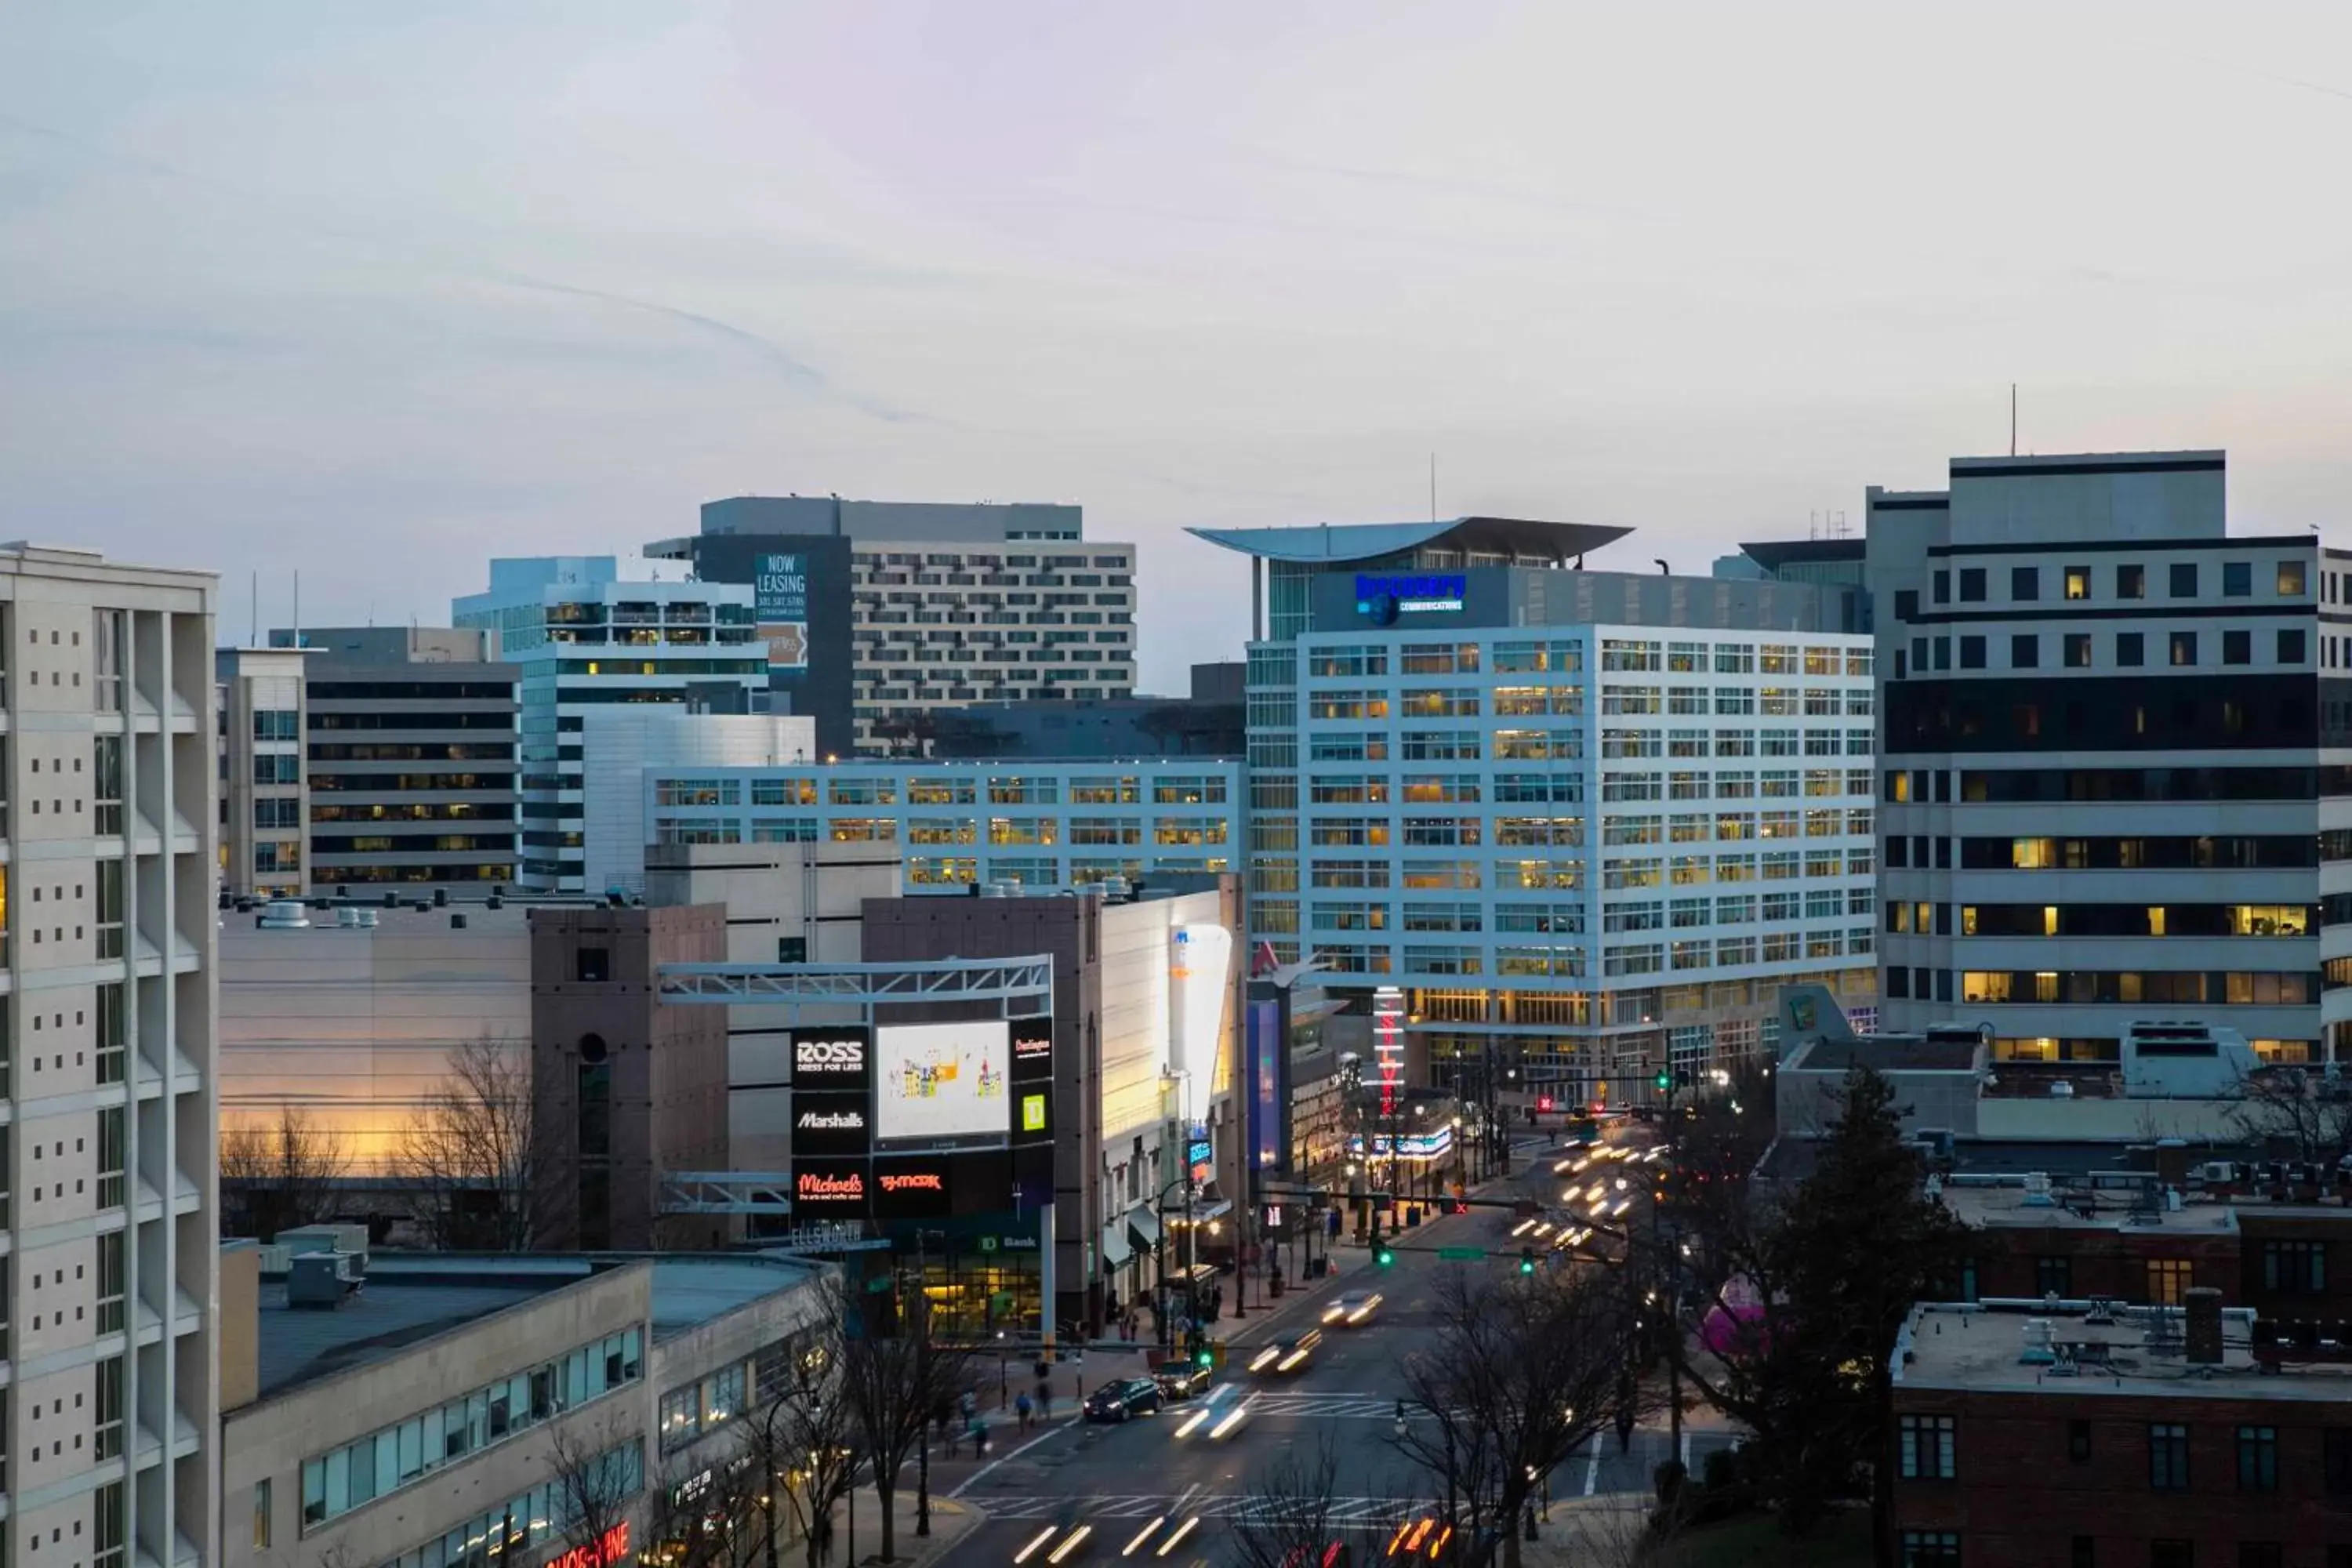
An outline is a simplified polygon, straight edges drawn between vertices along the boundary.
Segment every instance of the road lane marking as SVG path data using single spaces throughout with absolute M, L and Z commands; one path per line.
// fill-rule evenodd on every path
M 1584 1487 L 1584 1494 L 1587 1498 L 1596 1496 L 1601 1460 L 1601 1450 L 1596 1438 L 1593 1443 L 1589 1459 Z

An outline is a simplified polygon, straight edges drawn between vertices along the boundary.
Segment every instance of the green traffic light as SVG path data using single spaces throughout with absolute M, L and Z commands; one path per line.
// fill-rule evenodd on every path
M 1375 1255 L 1376 1265 L 1381 1268 L 1387 1268 L 1392 1266 L 1394 1259 L 1394 1253 L 1391 1247 L 1384 1244 L 1377 1248 Z
M 1197 1352 L 1195 1359 L 1198 1365 L 1204 1368 L 1212 1366 L 1213 1358 L 1212 1351 L 1207 1348 L 1203 1348 Z
M 1669 1072 L 1662 1071 L 1655 1076 L 1654 1082 L 1656 1088 L 1662 1091 L 1670 1089 L 1672 1085 L 1672 1079 Z
M 1524 1275 L 1533 1275 L 1536 1271 L 1536 1262 L 1532 1248 L 1523 1247 L 1519 1263 L 1519 1271 Z

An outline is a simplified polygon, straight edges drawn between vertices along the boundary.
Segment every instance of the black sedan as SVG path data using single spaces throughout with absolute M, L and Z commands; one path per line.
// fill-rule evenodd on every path
M 1115 1381 L 1106 1384 L 1088 1396 L 1083 1407 L 1084 1419 L 1093 1422 L 1123 1422 L 1137 1415 L 1153 1414 L 1161 1408 L 1165 1398 L 1159 1384 L 1150 1377 Z

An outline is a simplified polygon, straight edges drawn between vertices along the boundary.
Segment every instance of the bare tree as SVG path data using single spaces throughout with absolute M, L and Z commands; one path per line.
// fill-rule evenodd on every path
M 895 1557 L 895 1523 L 892 1510 L 899 1475 L 938 1410 L 951 1404 L 965 1385 L 971 1351 L 961 1346 L 932 1344 L 923 1315 L 928 1300 L 918 1290 L 902 1327 L 908 1331 L 887 1339 L 869 1333 L 844 1340 L 841 1386 L 874 1473 L 873 1483 L 879 1505 L 882 1558 L 887 1562 Z
M 273 1241 L 279 1231 L 320 1223 L 334 1214 L 337 1183 L 349 1173 L 350 1162 L 343 1141 L 298 1108 L 284 1105 L 273 1120 L 255 1119 L 221 1131 L 218 1164 L 223 1187 L 241 1212 L 242 1227 L 264 1242 Z
M 445 1250 L 529 1251 L 541 1235 L 546 1186 L 555 1173 L 534 1114 L 531 1071 L 526 1047 L 487 1032 L 455 1050 L 446 1077 L 430 1092 L 402 1134 L 394 1163 L 413 1192 L 415 1216 L 430 1245 Z
M 2246 1137 L 2297 1161 L 2332 1165 L 2352 1155 L 2352 1095 L 2341 1082 L 2295 1066 L 2281 1065 L 2263 1068 L 2241 1077 L 2230 1118 Z
M 1622 1289 L 1600 1268 L 1574 1268 L 1533 1276 L 1496 1278 L 1481 1273 L 1450 1273 L 1438 1289 L 1438 1330 L 1431 1347 L 1406 1359 L 1403 1382 L 1411 1400 L 1394 1443 L 1444 1486 L 1447 1522 L 1475 1542 L 1499 1533 L 1507 1568 L 1519 1568 L 1519 1521 L 1543 1479 L 1608 1426 L 1620 1407 L 1639 1395 L 1624 1375 L 1633 1351 L 1633 1318 Z
M 548 1446 L 549 1466 L 555 1482 L 566 1544 L 576 1547 L 604 1547 L 605 1561 L 620 1561 L 621 1554 L 607 1543 L 625 1541 L 635 1499 L 644 1484 L 642 1443 L 615 1417 L 593 1425 L 576 1423 L 557 1428 Z
M 745 1459 L 760 1479 L 754 1500 L 759 1512 L 761 1558 L 768 1568 L 779 1568 L 782 1541 L 795 1530 L 803 1541 L 807 1568 L 817 1568 L 832 1513 L 854 1491 L 861 1434 L 856 1411 L 845 1393 L 845 1305 L 836 1279 L 824 1285 L 828 1296 L 812 1333 L 762 1358 L 751 1403 L 738 1426 Z
M 1340 1545 L 1349 1560 L 1368 1563 L 1378 1555 L 1378 1548 L 1417 1505 L 1403 1499 L 1369 1511 L 1341 1498 L 1339 1458 L 1328 1428 L 1319 1434 L 1311 1451 L 1291 1443 L 1254 1468 L 1252 1484 L 1241 1509 L 1229 1517 L 1223 1561 L 1231 1568 L 1322 1568 L 1331 1547 Z

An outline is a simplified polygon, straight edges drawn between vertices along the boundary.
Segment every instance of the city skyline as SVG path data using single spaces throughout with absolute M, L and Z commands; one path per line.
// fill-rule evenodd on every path
M 1743 538 L 1801 536 L 1815 513 L 1860 521 L 1864 484 L 1934 485 L 1948 455 L 2007 449 L 2010 382 L 2021 383 L 2021 450 L 2231 449 L 2240 461 L 2232 514 L 2263 532 L 2327 522 L 2352 484 L 2324 410 L 2343 405 L 2342 219 L 2306 199 L 2352 110 L 2346 89 L 2298 66 L 2330 55 L 2308 14 L 2253 12 L 2219 47 L 2183 7 L 2135 10 L 2122 41 L 2092 13 L 1990 12 L 1928 46 L 1896 24 L 1829 12 L 1714 17 L 1704 51 L 1668 18 L 1374 8 L 1267 22 L 1232 9 L 1149 19 L 1053 12 L 408 8 L 394 20 L 251 6 L 235 18 L 50 6 L 16 13 L 0 130 L 1 446 L 23 534 L 223 573 L 223 622 L 283 625 L 301 571 L 304 617 L 341 625 L 426 620 L 493 555 L 616 551 L 688 528 L 699 501 L 743 492 L 1078 502 L 1094 533 L 1139 542 L 1140 684 L 1169 691 L 1201 648 L 1237 649 L 1243 619 L 1213 554 L 1181 529 L 1424 517 L 1434 453 L 1438 509 L 1635 526 L 1642 536 L 1598 564 L 1697 572 Z

